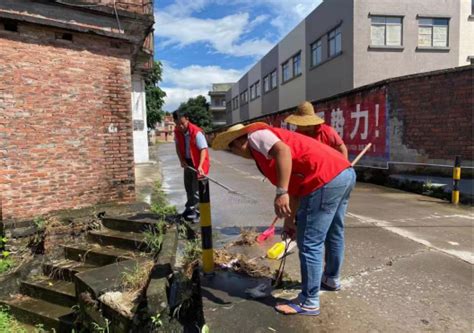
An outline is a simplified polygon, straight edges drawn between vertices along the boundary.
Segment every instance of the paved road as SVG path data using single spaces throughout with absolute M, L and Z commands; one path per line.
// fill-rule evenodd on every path
M 268 327 L 284 332 L 290 330 L 298 332 L 330 331 L 343 332 L 414 332 L 425 331 L 448 332 L 472 332 L 474 316 L 472 278 L 473 250 L 473 209 L 462 207 L 457 208 L 439 200 L 359 182 L 351 198 L 346 224 L 346 259 L 343 271 L 344 289 L 338 293 L 322 293 L 322 314 L 317 318 L 289 318 L 277 315 L 269 306 L 258 302 L 235 302 L 231 315 L 224 315 L 226 310 L 216 311 L 209 317 L 210 325 L 218 332 L 271 332 Z M 211 185 L 211 202 L 214 227 L 225 235 L 234 232 L 236 227 L 251 226 L 264 227 L 269 224 L 273 216 L 272 201 L 274 194 L 273 186 L 263 180 L 252 161 L 242 159 L 229 153 L 212 151 L 212 167 L 210 176 L 238 191 L 247 194 L 245 198 L 228 194 L 218 186 Z M 159 145 L 159 156 L 163 174 L 163 185 L 173 204 L 181 208 L 185 201 L 182 186 L 182 171 L 177 162 L 174 151 L 174 145 Z M 293 259 L 288 261 L 288 273 L 292 278 L 299 279 L 297 255 L 293 255 Z M 257 315 L 259 321 L 242 321 L 238 317 Z

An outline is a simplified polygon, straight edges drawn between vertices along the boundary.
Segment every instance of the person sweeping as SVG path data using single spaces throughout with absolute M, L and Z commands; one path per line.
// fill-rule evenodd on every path
M 296 230 L 296 238 L 299 250 L 302 282 L 301 292 L 296 299 L 275 306 L 276 311 L 286 315 L 298 314 L 315 316 L 320 314 L 320 305 L 319 294 L 322 278 L 336 291 L 340 286 L 340 275 L 344 254 L 344 218 L 347 208 L 350 194 L 355 184 L 356 175 L 348 160 L 340 153 L 328 146 L 301 134 L 278 128 L 274 128 L 264 123 L 255 123 L 245 126 L 241 124 L 232 126 L 227 131 L 217 135 L 213 142 L 213 148 L 217 150 L 230 149 L 233 153 L 245 158 L 253 159 L 262 174 L 269 179 L 276 188 L 274 207 L 277 216 L 283 218 L 291 216 L 290 196 L 298 198 L 300 203 L 296 216 L 297 226 L 290 219 L 286 219 L 284 229 L 287 234 L 294 235 Z M 326 246 L 326 263 L 323 271 L 323 259 L 324 246 Z
M 326 124 L 324 119 L 316 115 L 313 105 L 310 102 L 306 101 L 298 105 L 295 113 L 285 118 L 284 122 L 296 126 L 296 132 L 306 135 L 333 148 L 338 151 L 348 160 L 348 150 L 342 139 L 334 128 Z

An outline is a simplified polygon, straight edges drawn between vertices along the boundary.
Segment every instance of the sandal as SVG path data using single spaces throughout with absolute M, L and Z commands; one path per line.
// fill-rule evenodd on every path
M 340 286 L 334 287 L 332 287 L 328 285 L 323 282 L 321 282 L 321 290 L 326 291 L 338 291 L 342 288 Z
M 321 313 L 319 308 L 309 308 L 309 309 L 302 306 L 291 301 L 289 301 L 289 302 L 277 305 L 275 308 L 276 311 L 285 315 L 297 315 L 295 314 L 310 316 L 317 316 Z M 295 311 L 296 312 L 286 312 L 283 310 L 279 309 L 279 306 L 287 306 Z

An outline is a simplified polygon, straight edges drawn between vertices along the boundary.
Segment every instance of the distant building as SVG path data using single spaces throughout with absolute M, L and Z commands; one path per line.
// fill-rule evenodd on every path
M 474 0 L 469 0 L 325 0 L 242 77 L 227 93 L 227 123 L 232 124 L 294 107 L 303 100 L 317 101 L 368 84 L 394 77 L 466 65 L 470 64 L 474 56 Z
M 217 127 L 226 125 L 226 94 L 228 90 L 232 87 L 232 83 L 217 83 L 212 85 L 211 91 L 209 91 L 210 101 L 210 107 L 209 107 L 212 117 L 214 127 Z
M 154 133 L 155 135 L 155 141 L 161 141 L 170 142 L 174 141 L 174 132 L 176 125 L 171 115 L 167 116 L 164 116 L 162 121 L 156 124 Z

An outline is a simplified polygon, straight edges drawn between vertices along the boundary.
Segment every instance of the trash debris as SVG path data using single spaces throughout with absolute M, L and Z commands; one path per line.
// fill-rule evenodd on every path
M 214 260 L 216 267 L 222 269 L 226 269 L 231 270 L 237 273 L 256 278 L 263 277 L 268 278 L 272 278 L 272 273 L 269 267 L 255 262 L 255 259 L 249 259 L 241 254 L 230 254 L 227 250 L 223 249 L 218 249 L 214 251 Z
M 258 233 L 255 228 L 249 228 L 251 229 L 245 228 L 241 228 L 240 239 L 230 244 L 229 247 L 236 246 L 250 246 L 254 245 L 257 241 L 256 240 L 259 234 Z
M 246 289 L 245 292 L 248 296 L 254 299 L 264 298 L 270 296 L 272 292 L 273 289 L 270 283 L 261 283 L 255 287 Z

